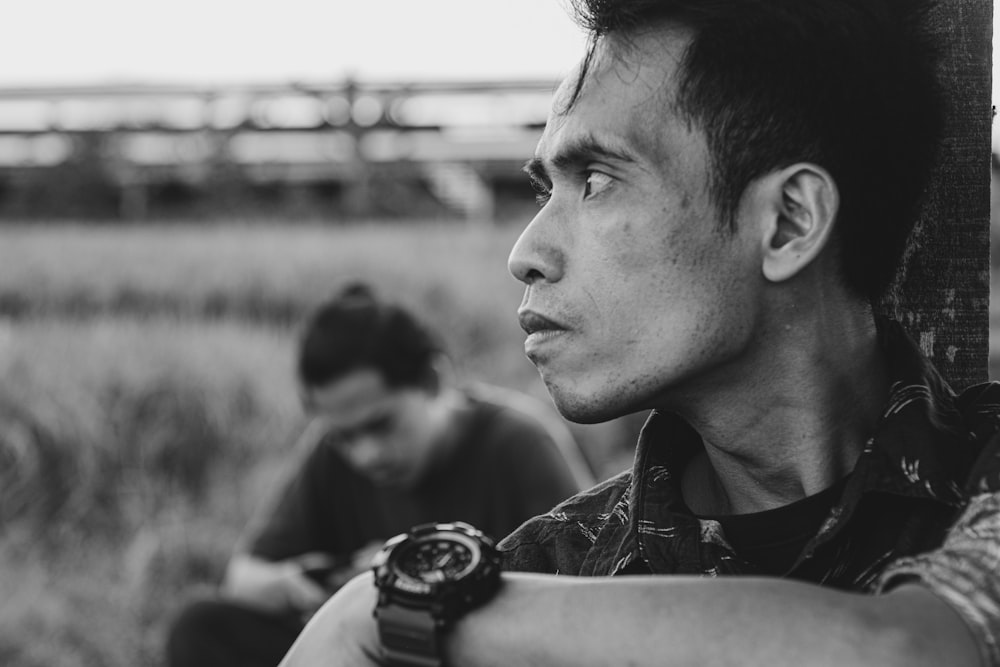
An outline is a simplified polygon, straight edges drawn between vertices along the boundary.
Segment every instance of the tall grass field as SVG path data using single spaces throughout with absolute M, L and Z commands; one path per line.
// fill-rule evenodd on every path
M 384 295 L 410 306 L 441 334 L 451 354 L 459 382 L 484 380 L 549 400 L 522 349 L 523 336 L 514 319 L 522 287 L 507 274 L 506 259 L 519 227 L 408 222 L 360 225 L 187 225 L 139 226 L 41 225 L 0 227 L 0 664 L 9 667 L 125 667 L 162 665 L 163 633 L 170 618 L 186 600 L 212 589 L 250 512 L 275 482 L 304 423 L 292 374 L 296 337 L 310 311 L 349 280 L 368 280 Z M 641 416 L 607 424 L 572 428 L 596 474 L 603 478 L 627 466 Z

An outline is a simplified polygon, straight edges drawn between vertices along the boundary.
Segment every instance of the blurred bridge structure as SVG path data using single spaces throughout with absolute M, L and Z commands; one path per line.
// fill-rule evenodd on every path
M 544 123 L 555 85 L 554 81 L 365 83 L 348 79 L 338 83 L 198 86 L 172 85 L 122 85 L 0 89 L 0 219 L 49 218 L 117 218 L 127 221 L 176 217 L 392 217 L 446 214 L 471 220 L 493 220 L 504 201 L 527 202 L 532 195 L 519 168 L 532 153 Z

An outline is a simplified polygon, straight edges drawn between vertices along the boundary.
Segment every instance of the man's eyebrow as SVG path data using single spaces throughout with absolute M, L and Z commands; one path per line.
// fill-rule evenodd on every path
M 588 134 L 560 148 L 559 152 L 549 160 L 554 169 L 562 171 L 571 171 L 596 160 L 600 160 L 620 162 L 635 162 L 636 160 L 627 149 L 609 145 Z M 548 171 L 543 158 L 535 157 L 525 163 L 523 170 L 531 177 L 546 178 Z

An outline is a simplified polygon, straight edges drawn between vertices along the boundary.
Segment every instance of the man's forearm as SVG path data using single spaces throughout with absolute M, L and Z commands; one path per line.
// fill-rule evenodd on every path
M 804 665 L 977 665 L 978 657 L 967 629 L 949 607 L 926 591 L 915 588 L 880 597 L 844 593 L 797 582 L 767 578 L 628 577 L 595 579 L 517 575 L 506 578 L 504 594 L 457 626 L 448 646 L 453 664 L 468 667 L 498 667 L 510 663 L 510 651 L 523 651 L 525 665 Z
M 580 578 L 506 573 L 501 590 L 494 600 L 459 621 L 445 642 L 450 664 L 460 667 L 499 667 L 513 664 L 555 666 L 662 665 L 879 665 L 978 665 L 978 655 L 969 632 L 954 612 L 931 593 L 915 587 L 876 597 L 841 592 L 787 580 L 760 578 L 621 577 L 615 578 Z M 284 662 L 283 667 L 334 664 L 356 667 L 376 665 L 376 634 L 371 612 L 375 599 L 371 578 L 366 575 L 354 581 L 316 616 Z

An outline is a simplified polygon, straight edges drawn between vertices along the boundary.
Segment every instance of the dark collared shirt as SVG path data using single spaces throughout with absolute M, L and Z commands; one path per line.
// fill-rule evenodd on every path
M 892 385 L 889 400 L 877 427 L 860 456 L 839 499 L 784 576 L 844 590 L 878 594 L 906 581 L 921 581 L 954 606 L 977 636 L 986 664 L 1000 664 L 1000 436 L 1000 383 L 976 385 L 957 397 L 896 323 L 884 323 L 880 328 L 880 341 L 886 353 Z M 699 435 L 679 417 L 668 413 L 653 413 L 640 435 L 633 468 L 564 502 L 545 515 L 530 520 L 501 543 L 506 570 L 589 576 L 619 575 L 631 573 L 721 575 L 758 574 L 754 567 L 731 548 L 718 521 L 696 517 L 685 505 L 680 488 L 680 472 L 703 447 Z

